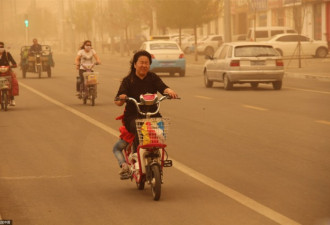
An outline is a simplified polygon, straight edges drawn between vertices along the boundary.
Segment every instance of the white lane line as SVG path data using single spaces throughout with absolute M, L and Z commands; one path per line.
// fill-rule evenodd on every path
M 330 125 L 330 121 L 318 120 L 316 121 L 315 122 L 327 125 Z
M 317 93 L 326 94 L 330 94 L 330 92 L 326 91 L 321 91 L 306 89 L 296 88 L 290 87 L 286 87 L 284 88 L 295 90 L 309 92 Z
M 54 179 L 65 178 L 72 177 L 72 175 L 61 175 L 59 176 L 28 176 L 12 177 L 0 177 L 1 180 L 25 180 L 42 179 Z
M 96 120 L 91 117 L 76 110 L 48 96 L 28 86 L 21 82 L 20 81 L 20 85 L 27 89 L 43 98 L 48 101 L 58 106 L 63 108 L 68 111 L 91 123 L 109 133 L 117 137 L 120 135 L 119 131 L 116 130 L 111 128 Z
M 208 177 L 196 171 L 173 159 L 174 168 L 175 168 L 197 180 L 204 184 L 225 195 L 231 198 L 241 204 L 262 215 L 280 224 L 287 225 L 302 225 L 286 217 L 271 209 L 236 191 Z M 112 135 L 119 137 L 119 132 L 105 125 L 78 111 L 55 100 L 32 88 L 20 82 L 20 85 L 24 87 L 43 98 L 63 108 L 68 111 L 73 113 L 98 127 Z
M 211 98 L 206 96 L 202 96 L 196 95 L 198 96 L 194 96 L 197 98 L 210 100 L 214 98 Z
M 242 105 L 243 107 L 257 110 L 262 111 L 266 111 L 269 109 L 254 106 L 248 105 Z
M 245 206 L 270 219 L 280 224 L 291 225 L 300 225 L 300 224 L 281 214 L 265 206 L 246 196 L 220 183 L 194 170 L 188 167 L 173 159 L 171 159 L 175 168 L 188 175 L 194 178 L 204 184 L 218 191 Z

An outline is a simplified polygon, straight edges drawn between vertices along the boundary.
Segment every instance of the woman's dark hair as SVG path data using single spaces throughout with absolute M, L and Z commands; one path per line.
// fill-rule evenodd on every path
M 150 66 L 152 62 L 152 58 L 150 53 L 144 50 L 139 50 L 141 51 L 137 51 L 134 55 L 130 62 L 130 71 L 128 75 L 133 74 L 135 74 L 136 70 L 134 66 L 138 60 L 140 58 L 138 57 L 144 56 L 148 57 L 150 64 Z
M 91 41 L 89 40 L 85 40 L 81 46 L 80 49 L 84 49 L 84 46 L 88 43 L 92 44 L 91 43 Z
M 4 48 L 4 42 L 0 42 L 0 46 L 3 46 Z
M 135 75 L 136 71 L 135 67 L 134 66 L 137 61 L 138 61 L 139 57 L 144 56 L 148 57 L 150 64 L 152 63 L 152 58 L 150 53 L 144 50 L 140 50 L 136 52 L 130 62 L 130 70 L 127 76 L 125 77 L 130 77 L 130 82 L 133 82 L 133 75 Z

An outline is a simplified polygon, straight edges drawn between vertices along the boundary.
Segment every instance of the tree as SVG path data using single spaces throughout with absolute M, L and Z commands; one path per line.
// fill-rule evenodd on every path
M 84 34 L 85 35 L 87 39 L 91 39 L 91 36 L 93 28 L 93 19 L 95 16 L 95 10 L 96 6 L 95 2 L 91 1 L 77 1 L 74 9 L 72 9 L 72 15 L 73 24 L 75 25 L 75 29 L 79 32 Z
M 209 22 L 214 19 L 218 18 L 221 11 L 223 7 L 223 0 L 166 0 L 156 0 L 157 4 L 156 6 L 157 12 L 158 25 L 164 29 L 165 27 L 178 28 L 181 36 L 181 29 L 184 28 L 193 28 L 195 37 L 195 46 L 197 46 L 197 27 Z M 197 51 L 195 47 L 195 60 L 197 60 Z M 180 38 L 181 43 L 181 37 Z

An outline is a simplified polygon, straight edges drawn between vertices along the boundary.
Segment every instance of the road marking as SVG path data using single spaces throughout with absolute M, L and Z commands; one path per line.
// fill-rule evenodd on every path
M 196 171 L 173 159 L 174 167 L 182 172 L 187 175 L 195 179 L 219 192 L 229 197 L 239 203 L 264 216 L 280 224 L 287 225 L 302 225 L 269 208 L 242 194 L 202 174 Z M 76 115 L 116 137 L 119 137 L 119 132 L 109 127 L 74 109 L 61 103 L 54 99 L 20 82 L 20 85 L 24 87 L 43 98 L 55 104 Z
M 315 122 L 327 125 L 330 125 L 330 121 L 318 120 L 316 121 Z
M 214 98 L 212 98 L 204 96 L 200 96 L 198 95 L 194 97 L 204 99 L 210 100 Z
M 20 81 L 20 86 L 22 86 L 34 93 L 38 95 L 48 101 L 60 107 L 61 107 L 70 112 L 91 123 L 105 131 L 117 137 L 120 135 L 119 131 L 116 130 L 111 128 L 96 120 L 89 116 L 78 111 L 52 98 L 28 86 L 21 82 Z
M 12 177 L 0 177 L 1 180 L 25 180 L 42 179 L 54 179 L 65 178 L 72 177 L 72 175 L 61 175 L 59 176 L 28 176 Z
M 300 225 L 295 221 L 291 220 L 290 218 L 286 217 L 267 207 L 248 197 L 222 184 L 196 171 L 188 167 L 173 159 L 171 159 L 175 168 L 188 175 L 206 185 L 220 192 L 241 204 L 249 208 L 270 219 L 280 224 L 295 225 Z
M 257 110 L 262 111 L 266 111 L 269 109 L 254 106 L 248 105 L 242 105 L 243 107 Z
M 308 89 L 295 88 L 289 87 L 285 87 L 288 89 L 296 90 L 301 91 L 310 92 L 317 93 L 326 94 L 330 94 L 330 92 L 326 91 L 320 91 Z

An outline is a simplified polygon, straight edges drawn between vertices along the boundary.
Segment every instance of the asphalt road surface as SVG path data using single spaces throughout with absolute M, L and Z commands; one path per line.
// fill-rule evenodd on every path
M 20 70 L 16 69 L 20 84 L 20 96 L 16 98 L 17 106 L 9 108 L 7 112 L 0 111 L 1 144 L 0 151 L 0 215 L 3 220 L 12 220 L 14 225 L 87 225 L 92 224 L 133 225 L 195 225 L 206 224 L 211 225 L 228 224 L 261 225 L 287 224 L 325 225 L 330 223 L 330 82 L 292 78 L 285 78 L 282 90 L 276 91 L 269 85 L 260 85 L 256 91 L 248 85 L 238 85 L 231 91 L 224 91 L 222 84 L 215 84 L 213 88 L 204 88 L 201 65 L 188 65 L 186 77 L 174 77 L 162 76 L 163 80 L 180 95 L 181 100 L 165 101 L 161 107 L 162 114 L 171 119 L 167 152 L 174 161 L 173 168 L 165 168 L 161 199 L 153 202 L 149 185 L 141 192 L 131 180 L 121 181 L 118 175 L 119 167 L 112 153 L 112 147 L 117 140 L 119 123 L 114 118 L 122 114 L 124 108 L 116 106 L 113 101 L 121 80 L 128 72 L 129 62 L 127 58 L 101 56 L 102 64 L 95 69 L 100 73 L 100 82 L 95 106 L 85 105 L 75 95 L 75 84 L 76 72 L 73 65 L 75 55 L 55 55 L 56 66 L 52 78 L 47 78 L 45 72 L 40 80 L 36 74 L 28 73 L 26 79 L 21 78 Z

